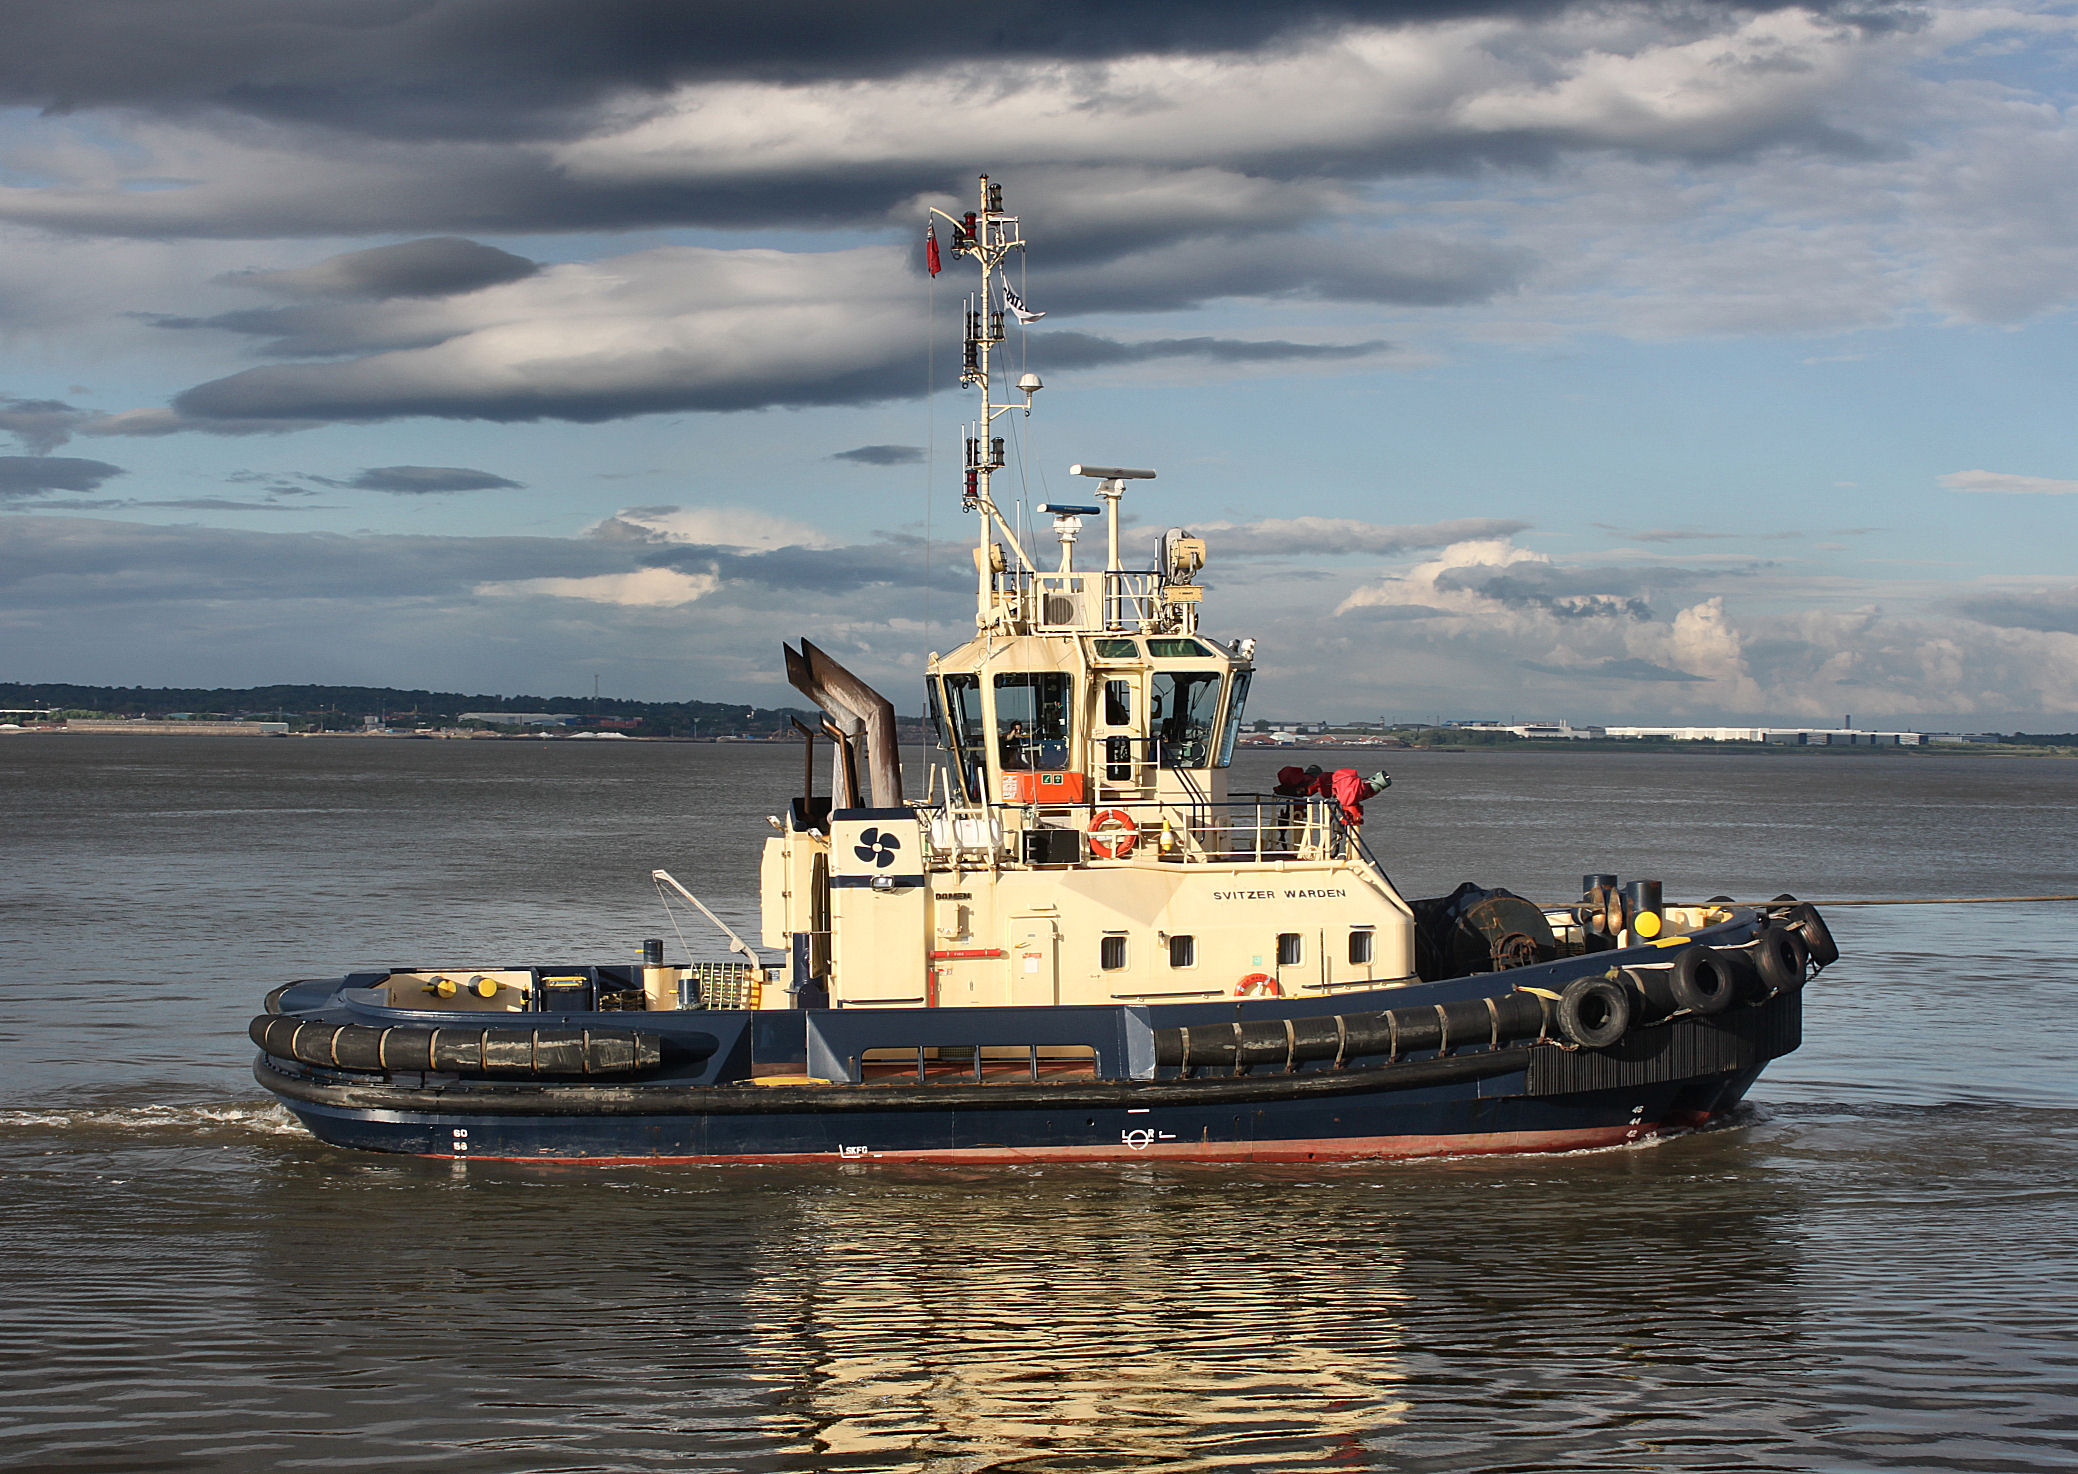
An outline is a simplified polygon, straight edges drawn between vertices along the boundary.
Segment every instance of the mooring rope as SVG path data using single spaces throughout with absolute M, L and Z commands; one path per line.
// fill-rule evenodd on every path
M 1825 907 L 1844 907 L 1926 905 L 2017 904 L 2065 902 L 2078 902 L 2078 895 L 2038 895 L 2024 896 L 1925 898 L 1843 899 L 1810 901 L 1805 903 Z M 1772 905 L 1777 903 L 1749 902 L 1740 905 Z

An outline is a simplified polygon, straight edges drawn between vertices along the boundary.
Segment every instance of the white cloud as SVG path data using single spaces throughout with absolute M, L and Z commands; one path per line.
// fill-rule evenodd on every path
M 1475 539 L 1447 546 L 1437 558 L 1423 562 L 1402 575 L 1392 576 L 1351 593 L 1334 611 L 1337 616 L 1363 609 L 1402 609 L 1458 615 L 1483 615 L 1501 610 L 1504 606 L 1475 589 L 1446 585 L 1445 576 L 1462 571 L 1497 571 L 1525 563 L 1547 565 L 1552 561 L 1543 554 L 1516 545 L 1505 539 Z
M 1214 522 L 1194 524 L 1192 531 L 1215 538 L 1221 558 L 1323 554 L 1365 554 L 1381 556 L 1466 542 L 1471 539 L 1505 537 L 1523 530 L 1527 524 L 1512 519 L 1470 518 L 1431 524 L 1381 524 L 1353 518 L 1305 517 L 1263 519 L 1247 523 Z
M 1829 95 L 1872 47 L 1866 36 L 1795 10 L 1744 16 L 1703 38 L 1660 32 L 1637 11 L 1576 10 L 1544 21 L 1479 19 L 1418 26 L 1355 27 L 1266 53 L 1139 56 L 1088 66 L 1035 63 L 789 86 L 735 82 L 681 87 L 660 102 L 631 99 L 619 121 L 553 151 L 556 164 L 576 178 L 616 182 L 706 179 L 896 165 L 954 167 L 985 157 L 1007 170 L 1020 164 L 1193 167 L 1321 153 L 1344 157 L 1401 149 L 1472 148 L 1537 136 L 1575 147 L 1718 152 L 1814 129 Z
M 1507 710 L 1732 720 L 1835 719 L 1840 711 L 1902 716 L 2078 712 L 2078 624 L 2071 590 L 1986 588 L 1955 603 L 1956 618 L 1918 604 L 1898 613 L 1872 602 L 1856 607 L 1816 607 L 1842 596 L 1841 581 L 1781 575 L 1742 585 L 1743 598 L 1716 592 L 1684 597 L 1667 617 L 1638 592 L 1663 574 L 1674 581 L 1665 592 L 1709 576 L 1694 571 L 1572 565 L 1504 539 L 1466 543 L 1353 591 L 1337 609 L 1339 628 L 1309 639 L 1318 622 L 1285 605 L 1262 644 L 1270 678 L 1337 692 L 1343 708 L 1359 710 L 1372 703 L 1458 706 L 1469 698 Z M 1286 666 L 1279 641 L 1288 641 L 1297 666 Z
M 626 508 L 586 531 L 588 536 L 767 551 L 785 548 L 828 549 L 838 543 L 821 529 L 797 520 L 743 508 L 658 506 Z
M 477 585 L 478 595 L 499 596 L 538 594 L 624 607 L 651 608 L 674 607 L 694 602 L 720 589 L 722 580 L 713 573 L 690 573 L 674 568 L 653 567 L 630 572 L 578 577 L 553 577 Z
M 1978 493 L 2009 493 L 2061 495 L 2078 493 L 2078 480 L 2060 479 L 1988 471 L 1979 469 L 1946 474 L 1938 478 L 1941 485 L 1951 490 Z

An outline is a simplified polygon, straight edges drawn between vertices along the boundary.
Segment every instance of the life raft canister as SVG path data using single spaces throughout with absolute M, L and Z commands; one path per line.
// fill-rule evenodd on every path
M 1277 998 L 1283 997 L 1279 982 L 1274 976 L 1260 971 L 1244 975 L 1237 984 L 1234 996 L 1240 998 L 1259 996 Z
M 1087 830 L 1090 853 L 1095 857 L 1106 859 L 1123 858 L 1129 855 L 1137 844 L 1137 824 L 1130 815 L 1119 809 L 1112 808 L 1099 811 L 1093 815 Z

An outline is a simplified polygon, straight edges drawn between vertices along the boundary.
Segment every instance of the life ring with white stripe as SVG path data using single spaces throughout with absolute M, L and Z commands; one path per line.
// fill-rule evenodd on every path
M 1105 859 L 1124 858 L 1132 852 L 1138 842 L 1137 824 L 1131 816 L 1121 809 L 1109 808 L 1094 814 L 1088 827 L 1089 850 L 1094 857 Z
M 1254 972 L 1246 975 L 1238 982 L 1234 996 L 1238 998 L 1259 997 L 1282 998 L 1281 985 L 1274 976 L 1261 972 Z

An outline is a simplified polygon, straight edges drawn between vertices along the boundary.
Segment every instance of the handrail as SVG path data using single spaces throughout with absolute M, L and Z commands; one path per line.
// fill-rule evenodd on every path
M 1207 799 L 1090 799 L 1075 803 L 1016 803 L 948 804 L 929 810 L 934 817 L 942 814 L 946 840 L 941 843 L 926 826 L 935 853 L 954 860 L 981 850 L 1003 858 L 1012 854 L 1016 830 L 1043 827 L 1088 829 L 1097 814 L 1115 810 L 1135 821 L 1139 844 L 1153 847 L 1165 862 L 1193 864 L 1280 860 L 1334 860 L 1360 856 L 1376 866 L 1355 827 L 1346 823 L 1333 799 L 1315 795 L 1254 795 L 1215 801 Z M 1013 822 L 1016 815 L 1066 816 L 1079 821 L 1063 826 Z M 989 837 L 986 844 L 976 844 L 971 837 L 977 830 Z

